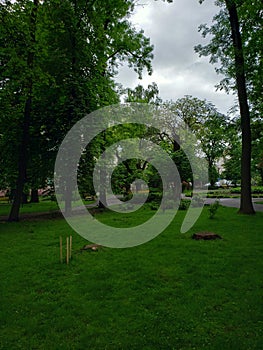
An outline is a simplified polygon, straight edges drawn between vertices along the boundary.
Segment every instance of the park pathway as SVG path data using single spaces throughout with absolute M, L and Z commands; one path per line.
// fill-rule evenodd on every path
M 239 208 L 240 206 L 240 198 L 220 198 L 219 201 L 220 205 L 228 207 Z M 263 212 L 263 204 L 256 203 L 259 202 L 263 202 L 263 198 L 253 198 L 253 200 L 254 210 L 260 212 L 258 211 Z M 205 204 L 210 204 L 214 203 L 217 199 L 215 198 L 206 198 L 205 200 Z

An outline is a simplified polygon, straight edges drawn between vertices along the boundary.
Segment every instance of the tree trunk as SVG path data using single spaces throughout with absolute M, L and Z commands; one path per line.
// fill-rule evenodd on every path
M 77 61 L 77 38 L 76 40 L 77 35 L 75 25 L 71 29 L 71 60 L 72 80 L 69 99 L 71 101 L 67 112 L 68 120 L 68 129 L 70 130 L 74 124 L 77 120 L 77 93 L 76 89 L 77 77 L 77 71 L 76 67 Z M 65 185 L 66 186 L 65 193 L 65 212 L 66 216 L 72 216 L 72 202 L 73 190 L 71 184 L 71 179 L 67 177 Z M 73 3 L 75 16 L 77 16 L 77 0 L 74 0 Z
M 31 44 L 28 49 L 27 62 L 27 68 L 29 72 L 29 75 L 26 86 L 27 94 L 27 98 L 25 103 L 23 124 L 22 125 L 22 134 L 18 163 L 18 174 L 16 184 L 16 189 L 14 198 L 8 220 L 10 222 L 19 220 L 19 212 L 22 200 L 24 185 L 26 181 L 26 173 L 29 148 L 30 125 L 31 117 L 32 102 L 33 82 L 32 74 L 34 63 L 34 51 L 36 39 L 36 27 L 37 13 L 39 2 L 39 0 L 34 0 L 34 5 L 31 13 L 30 20 L 30 26 Z
M 141 191 L 142 184 L 140 182 L 136 182 L 135 185 L 136 189 L 136 193 L 140 193 L 138 192 Z
M 103 162 L 101 168 L 100 167 L 99 178 L 99 198 L 98 207 L 102 209 L 103 209 L 107 206 L 105 206 L 106 200 L 106 187 L 107 175 L 106 162 Z M 106 157 L 104 152 L 106 149 L 106 134 L 104 130 L 102 135 L 103 141 L 101 147 L 102 153 L 101 158 L 103 159 L 107 159 L 104 157 Z
M 31 194 L 30 203 L 39 203 L 38 189 L 31 189 Z
M 26 181 L 26 173 L 28 153 L 29 139 L 29 130 L 31 110 L 32 96 L 30 95 L 26 102 L 24 114 L 23 126 L 22 135 L 22 139 L 21 143 L 18 164 L 18 175 L 16 183 L 16 189 L 14 194 L 14 198 L 12 204 L 11 209 L 8 220 L 10 222 L 19 221 L 19 213 L 23 195 L 24 185 Z M 32 88 L 31 91 L 32 93 Z
M 242 41 L 239 26 L 239 22 L 235 0 L 225 0 L 225 1 L 229 14 L 235 58 L 236 83 L 240 110 L 241 119 L 242 137 L 242 147 L 241 170 L 241 197 L 239 213 L 248 214 L 253 214 L 255 213 L 252 202 L 251 187 L 251 137 L 250 114 L 248 104 L 245 74 L 245 70 Z
M 261 167 L 259 170 L 261 181 L 260 185 L 263 186 L 263 170 Z
M 67 216 L 71 216 L 72 214 L 72 188 L 70 184 L 70 180 L 66 181 L 65 200 L 65 215 Z
M 99 192 L 99 198 L 98 207 L 102 209 L 106 208 L 105 207 L 106 199 L 106 172 L 104 168 L 103 167 L 100 171 L 100 175 Z M 104 155 L 103 153 L 102 158 Z
M 215 182 L 218 180 L 215 179 L 214 166 L 214 162 L 212 158 L 210 157 L 207 158 L 208 164 L 208 175 L 210 186 L 213 187 L 215 186 Z
M 28 204 L 28 193 L 27 195 L 24 191 L 22 194 L 22 206 L 24 204 Z

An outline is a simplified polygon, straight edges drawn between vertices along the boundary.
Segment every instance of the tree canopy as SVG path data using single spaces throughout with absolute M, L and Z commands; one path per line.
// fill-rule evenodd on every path
M 141 78 L 144 70 L 152 74 L 153 47 L 142 31 L 135 28 L 129 19 L 135 8 L 137 0 L 87 0 L 30 0 L 16 1 L 0 0 L 0 44 L 0 151 L 2 156 L 0 160 L 0 188 L 10 188 L 14 195 L 9 221 L 19 220 L 19 209 L 22 201 L 26 201 L 30 190 L 32 201 L 37 201 L 37 190 L 51 182 L 56 154 L 63 139 L 72 126 L 86 115 L 97 109 L 120 102 L 120 90 L 114 79 L 124 61 Z M 185 136 L 178 133 L 177 119 L 181 119 L 200 141 L 193 146 L 189 140 L 189 153 L 197 152 L 207 159 L 209 170 L 209 181 L 213 185 L 218 177 L 216 162 L 223 157 L 225 161 L 225 175 L 242 184 L 241 212 L 253 213 L 251 197 L 251 171 L 254 178 L 263 183 L 262 124 L 263 99 L 261 89 L 263 75 L 262 62 L 262 2 L 258 0 L 216 0 L 219 11 L 210 26 L 202 24 L 199 29 L 203 36 L 209 36 L 210 42 L 205 46 L 198 45 L 195 49 L 200 55 L 209 56 L 211 62 L 224 77 L 218 85 L 218 89 L 233 90 L 239 96 L 240 118 L 229 119 L 218 111 L 215 106 L 208 101 L 191 96 L 185 96 L 175 101 L 162 102 L 156 82 L 148 85 L 146 89 L 142 85 L 124 90 L 126 103 L 147 103 L 157 107 L 161 105 L 171 112 L 163 115 L 163 132 L 140 125 L 126 125 L 103 132 L 84 150 L 79 165 L 79 181 L 81 192 L 93 194 L 92 173 L 96 160 L 106 148 L 120 138 L 138 137 L 151 140 L 165 149 L 176 164 L 183 180 L 192 181 L 190 163 L 180 146 L 180 139 Z M 151 164 L 135 157 L 119 164 L 114 174 L 116 191 L 129 192 L 130 185 L 136 177 L 157 183 L 161 182 Z M 71 211 L 71 194 L 65 199 L 67 212 Z M 68 186 L 66 175 L 63 186 Z M 102 188 L 100 196 L 105 196 Z M 67 193 L 72 194 L 72 188 Z
M 141 76 L 144 67 L 150 74 L 152 70 L 151 63 L 153 49 L 149 39 L 144 36 L 143 31 L 137 31 L 127 19 L 134 9 L 135 1 L 82 1 L 66 0 L 32 1 L 1 1 L 0 19 L 2 24 L 0 34 L 1 47 L 0 90 L 1 111 L 0 124 L 2 132 L 0 145 L 3 156 L 1 164 L 1 174 L 11 174 L 5 177 L 9 187 L 16 188 L 15 198 L 9 220 L 17 220 L 22 193 L 25 189 L 25 184 L 34 187 L 40 186 L 52 170 L 56 151 L 65 134 L 76 121 L 95 109 L 118 101 L 117 87 L 113 79 L 121 62 L 125 61 Z

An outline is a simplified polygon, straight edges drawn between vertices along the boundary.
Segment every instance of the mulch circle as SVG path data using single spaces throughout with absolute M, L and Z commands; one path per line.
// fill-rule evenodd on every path
M 223 238 L 219 235 L 212 232 L 199 232 L 192 235 L 192 237 L 193 239 L 198 240 L 210 240 L 221 239 Z

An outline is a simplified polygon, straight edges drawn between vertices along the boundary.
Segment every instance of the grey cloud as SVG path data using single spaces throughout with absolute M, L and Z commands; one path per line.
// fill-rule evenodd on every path
M 139 6 L 137 10 L 137 14 L 132 18 L 133 22 L 137 28 L 144 29 L 145 35 L 151 38 L 151 41 L 154 46 L 153 74 L 151 78 L 145 74 L 142 81 L 137 80 L 135 73 L 127 72 L 127 68 L 123 67 L 117 79 L 126 86 L 135 87 L 139 83 L 145 86 L 154 81 L 156 82 L 160 90 L 160 95 L 163 100 L 176 99 L 188 94 L 201 98 L 205 98 L 215 104 L 220 111 L 225 112 L 234 104 L 233 96 L 220 92 L 216 92 L 215 86 L 221 79 L 215 72 L 213 66 L 209 63 L 207 58 L 199 58 L 194 51 L 194 46 L 200 43 L 204 44 L 205 41 L 198 32 L 198 26 L 203 23 L 209 23 L 218 10 L 211 1 L 207 1 L 201 6 L 197 0 L 177 0 L 170 4 L 159 1 L 151 1 L 143 7 Z

